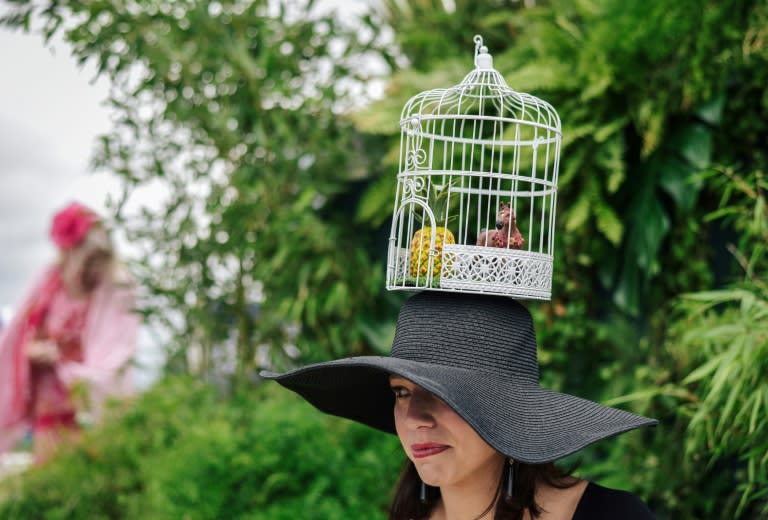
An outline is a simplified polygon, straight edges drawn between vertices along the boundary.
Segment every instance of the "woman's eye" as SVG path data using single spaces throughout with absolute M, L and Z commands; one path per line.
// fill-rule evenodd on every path
M 394 394 L 396 399 L 400 399 L 408 396 L 409 394 L 406 388 L 397 386 L 399 387 L 392 387 L 392 390 Z

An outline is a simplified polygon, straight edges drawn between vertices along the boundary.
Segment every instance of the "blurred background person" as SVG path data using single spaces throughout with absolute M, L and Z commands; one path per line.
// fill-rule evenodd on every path
M 107 397 L 125 397 L 132 392 L 131 361 L 135 351 L 140 318 L 133 310 L 134 300 L 132 283 L 127 271 L 117 260 L 109 233 L 96 213 L 81 204 L 73 203 L 54 215 L 49 236 L 60 251 L 59 260 L 46 269 L 12 319 L 0 333 L 0 454 L 13 448 L 26 432 L 32 430 L 34 459 L 38 464 L 47 460 L 62 441 L 77 438 L 80 418 L 99 419 Z

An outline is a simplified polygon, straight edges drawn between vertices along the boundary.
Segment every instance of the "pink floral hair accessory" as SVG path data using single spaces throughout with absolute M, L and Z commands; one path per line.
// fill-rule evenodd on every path
M 50 237 L 57 246 L 62 249 L 68 249 L 77 246 L 84 238 L 93 225 L 99 221 L 97 214 L 93 211 L 85 206 L 75 202 L 60 211 L 54 216 L 50 232 Z

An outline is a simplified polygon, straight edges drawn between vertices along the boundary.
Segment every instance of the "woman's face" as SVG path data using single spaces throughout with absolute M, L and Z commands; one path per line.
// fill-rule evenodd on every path
M 62 276 L 68 286 L 74 291 L 87 293 L 93 291 L 107 277 L 112 261 L 111 253 L 100 244 L 108 244 L 108 238 L 105 231 L 100 228 L 95 228 L 89 231 L 90 236 L 82 243 L 67 252 L 62 267 Z
M 88 255 L 84 261 L 81 274 L 80 281 L 83 289 L 87 292 L 95 290 L 102 282 L 106 278 L 111 262 L 111 257 L 108 253 L 101 251 L 97 251 Z
M 395 395 L 394 417 L 397 434 L 408 457 L 414 464 L 421 478 L 426 484 L 437 487 L 455 486 L 460 487 L 465 483 L 475 485 L 487 480 L 492 486 L 497 482 L 505 457 L 490 446 L 457 414 L 442 400 L 406 379 L 392 375 L 389 381 Z

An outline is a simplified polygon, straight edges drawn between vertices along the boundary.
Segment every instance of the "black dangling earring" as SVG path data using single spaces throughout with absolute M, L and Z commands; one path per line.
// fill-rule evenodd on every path
M 505 490 L 505 501 L 509 503 L 513 500 L 514 494 L 515 475 L 517 467 L 517 462 L 510 458 L 509 463 L 507 467 L 507 474 Z
M 419 499 L 421 503 L 426 505 L 428 503 L 427 494 L 427 489 L 426 484 L 422 481 L 420 481 L 419 498 Z

